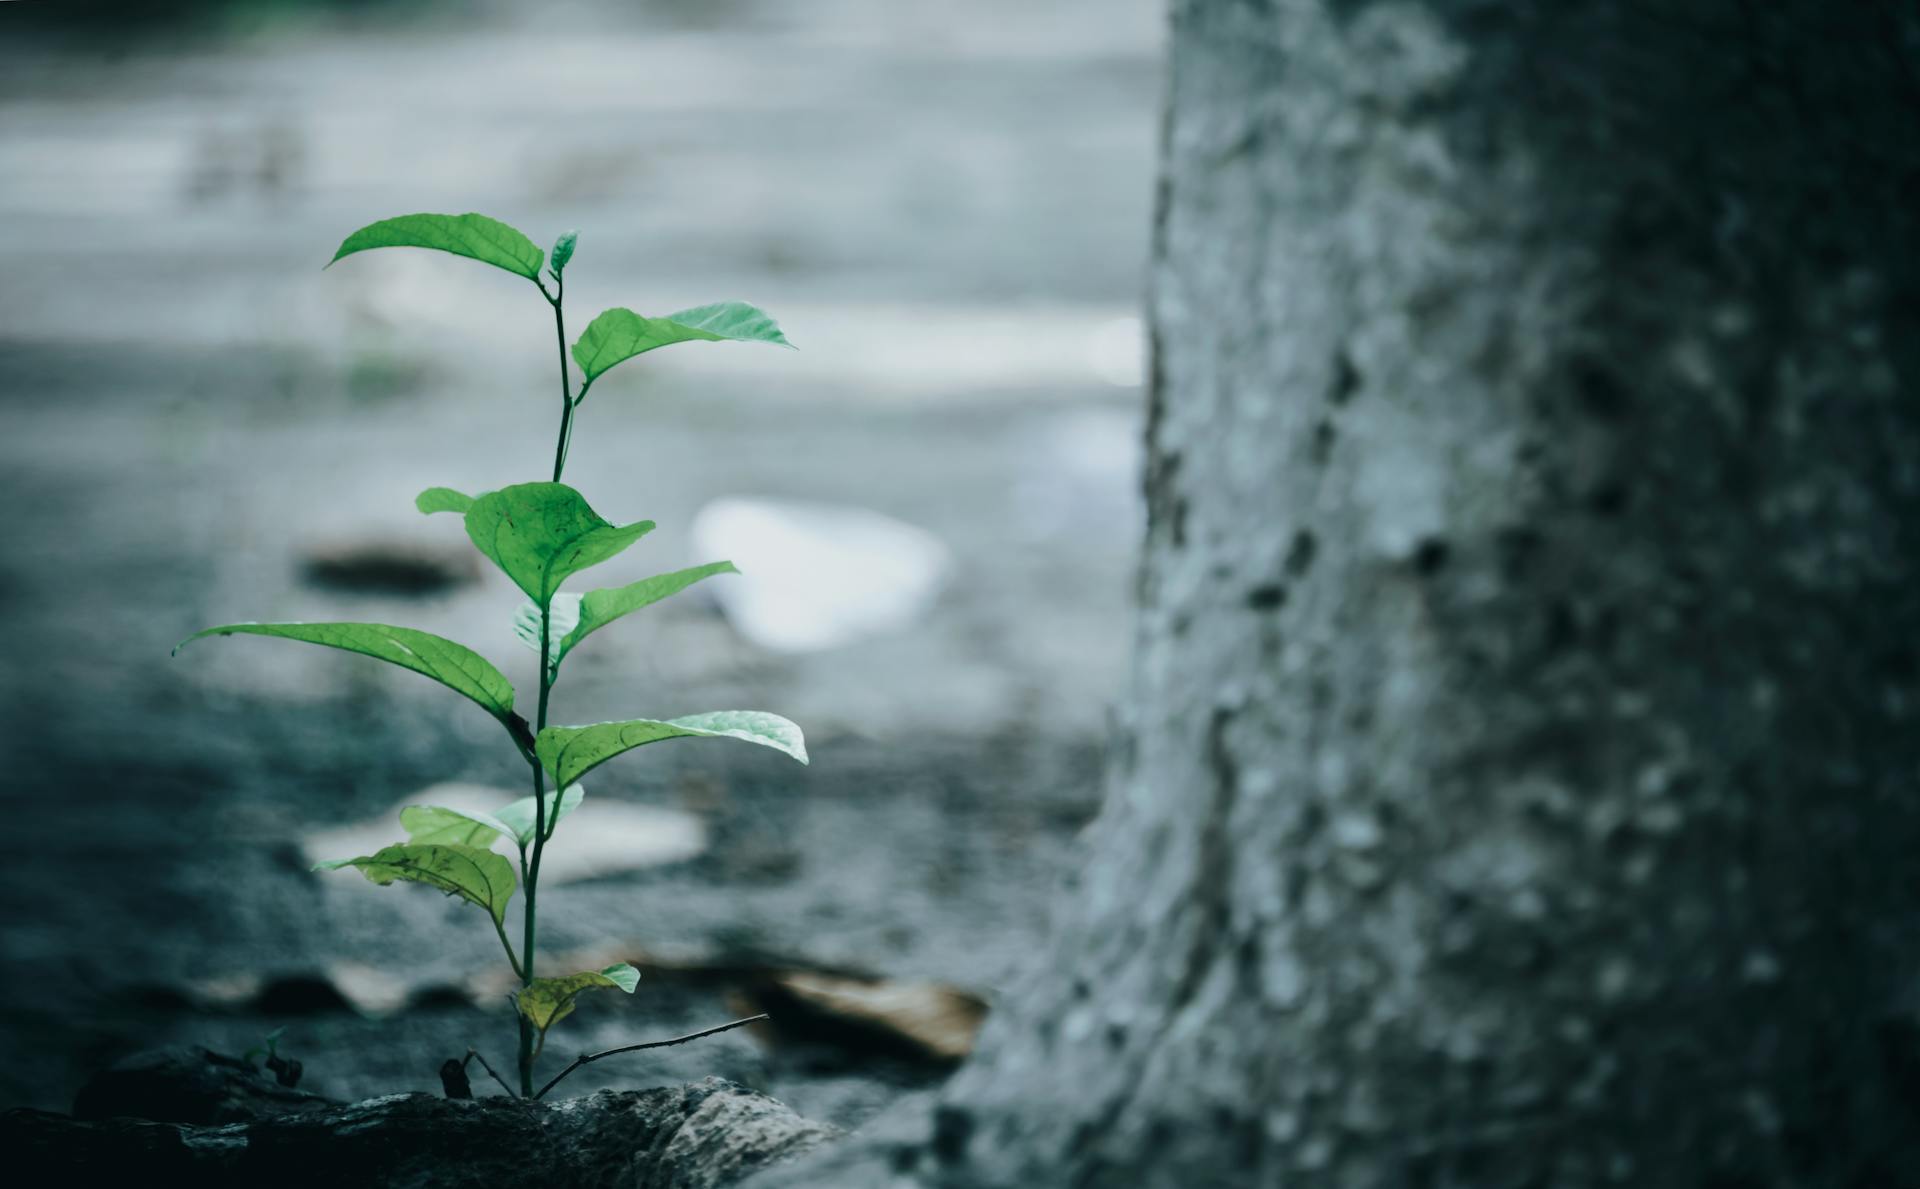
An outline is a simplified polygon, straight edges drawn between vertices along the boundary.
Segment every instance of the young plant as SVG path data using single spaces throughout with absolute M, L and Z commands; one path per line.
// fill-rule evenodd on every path
M 490 218 L 469 215 L 412 214 L 375 223 L 348 236 L 330 262 L 373 248 L 418 247 L 469 257 L 532 281 L 553 311 L 560 361 L 560 418 L 550 481 L 520 483 L 472 496 L 444 487 L 427 488 L 415 501 L 421 514 L 452 513 L 462 517 L 468 538 L 528 596 L 513 618 L 513 631 L 540 659 L 537 699 L 531 724 L 516 708 L 514 687 L 494 665 L 459 643 L 416 629 L 364 623 L 234 623 L 199 631 L 174 649 L 204 637 L 246 634 L 302 641 L 373 657 L 430 677 L 477 704 L 499 722 L 530 770 L 532 794 L 485 814 L 429 805 L 408 806 L 399 816 L 407 839 L 369 855 L 320 863 L 315 869 L 356 868 L 373 883 L 417 882 L 470 902 L 487 914 L 517 978 L 519 1094 L 535 1098 L 533 1072 L 549 1030 L 573 1011 L 579 994 L 598 989 L 633 991 L 640 975 L 628 964 L 543 978 L 536 975 L 537 892 L 543 854 L 561 822 L 586 795 L 578 781 L 600 765 L 643 745 L 679 738 L 735 739 L 772 748 L 807 763 L 803 732 L 786 718 L 759 711 L 719 711 L 666 720 L 633 719 L 580 726 L 549 725 L 549 699 L 567 655 L 596 630 L 712 575 L 737 571 L 730 562 L 715 562 L 615 587 L 578 593 L 561 589 L 573 575 L 615 557 L 655 527 L 647 519 L 617 525 L 598 515 L 579 492 L 561 483 L 576 418 L 594 382 L 614 366 L 654 349 L 690 341 L 746 341 L 791 346 L 771 317 L 748 303 L 722 302 L 652 318 L 618 307 L 598 314 L 570 349 L 581 376 L 576 390 L 570 375 L 563 304 L 564 272 L 575 251 L 575 232 L 562 234 L 548 257 L 520 231 Z M 523 890 L 519 951 L 508 937 L 507 908 L 517 889 Z M 492 847 L 504 837 L 518 850 L 518 869 Z M 543 1094 L 568 1072 L 612 1052 L 580 1057 L 538 1092 Z

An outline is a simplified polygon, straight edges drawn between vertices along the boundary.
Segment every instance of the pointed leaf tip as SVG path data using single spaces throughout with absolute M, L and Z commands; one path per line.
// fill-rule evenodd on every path
M 622 962 L 601 969 L 600 973 L 614 982 L 620 990 L 632 994 L 641 978 L 640 972 L 630 964 Z
M 442 512 L 451 512 L 464 515 L 475 502 L 475 498 L 448 487 L 436 486 L 424 490 L 416 497 L 415 506 L 420 513 L 430 515 Z
M 550 271 L 557 277 L 561 274 L 574 253 L 577 242 L 578 234 L 576 230 L 567 230 L 559 236 L 550 254 Z

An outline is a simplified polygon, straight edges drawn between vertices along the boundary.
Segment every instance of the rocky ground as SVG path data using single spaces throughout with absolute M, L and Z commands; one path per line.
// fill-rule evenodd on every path
M 140 1054 L 106 1072 L 83 1090 L 73 1115 L 20 1108 L 0 1112 L 0 1140 L 15 1159 L 89 1183 L 139 1171 L 143 1179 L 203 1186 L 327 1186 L 370 1179 L 392 1189 L 449 1185 L 526 1186 L 612 1184 L 677 1189 L 724 1189 L 772 1167 L 787 1175 L 805 1175 L 795 1161 L 843 1137 L 835 1128 L 799 1116 L 782 1103 L 718 1078 L 642 1091 L 605 1091 L 559 1101 L 399 1093 L 347 1104 L 274 1086 L 249 1066 L 203 1049 L 183 1046 Z
M 237 1053 L 281 1025 L 312 1089 L 339 1099 L 438 1087 L 437 1066 L 472 1043 L 504 1061 L 513 1027 L 483 920 L 430 892 L 310 874 L 303 839 L 367 821 L 440 781 L 519 790 L 523 770 L 486 716 L 417 677 L 364 660 L 267 640 L 214 641 L 169 660 L 170 646 L 197 627 L 240 619 L 360 619 L 418 626 L 469 641 L 528 689 L 533 668 L 507 628 L 517 594 L 471 562 L 455 521 L 413 514 L 411 495 L 437 482 L 473 490 L 544 476 L 555 410 L 551 323 L 531 287 L 468 262 L 420 253 L 380 253 L 319 270 L 346 230 L 406 210 L 487 210 L 545 241 L 567 226 L 583 232 L 568 294 L 577 321 L 611 303 L 659 312 L 724 296 L 753 300 L 777 313 L 801 352 L 690 344 L 608 377 L 586 406 L 567 477 L 614 519 L 655 518 L 661 530 L 593 577 L 608 584 L 695 563 L 686 526 L 710 500 L 740 495 L 867 507 L 931 531 L 953 554 L 948 585 L 910 625 L 821 652 L 782 653 L 753 642 L 695 590 L 583 645 L 556 702 L 560 721 L 764 707 L 807 727 L 814 765 L 716 742 L 655 747 L 595 774 L 589 802 L 653 807 L 698 835 L 694 850 L 544 891 L 543 958 L 623 956 L 647 971 L 638 995 L 589 1002 L 554 1034 L 562 1052 L 675 1034 L 773 1004 L 783 1023 L 581 1071 L 571 1089 L 644 1088 L 724 1075 L 842 1126 L 943 1075 L 950 1052 L 794 999 L 827 975 L 945 985 L 931 1032 L 951 1038 L 1035 953 L 1047 898 L 1096 802 L 1105 716 L 1124 672 L 1139 408 L 1132 325 L 1150 202 L 1158 20 L 1155 4 L 991 2 L 953 11 L 846 0 L 806 8 L 742 2 L 652 7 L 616 20 L 584 5 L 542 9 L 541 25 L 305 21 L 232 32 L 82 36 L 16 28 L 0 39 L 0 472 L 4 839 L 0 896 L 0 1104 L 64 1109 L 86 1074 L 135 1047 L 189 1042 Z

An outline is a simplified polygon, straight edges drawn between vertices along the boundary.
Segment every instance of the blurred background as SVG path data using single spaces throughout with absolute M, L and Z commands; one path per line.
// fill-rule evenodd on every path
M 544 965 L 632 960 L 646 973 L 638 995 L 590 1000 L 555 1032 L 546 1062 L 773 1009 L 782 1025 L 590 1067 L 569 1088 L 658 1085 L 718 1072 L 843 1126 L 943 1077 L 1037 938 L 1075 834 L 1096 809 L 1107 713 L 1124 671 L 1137 498 L 1141 289 L 1151 197 L 1162 15 L 1157 0 L 980 0 L 964 6 L 855 0 L 431 5 L 177 2 L 0 4 L 0 465 L 6 862 L 0 865 L 0 1104 L 64 1109 L 87 1074 L 135 1048 L 187 1042 L 239 1053 L 279 1027 L 311 1090 L 342 1097 L 438 1087 L 437 1065 L 474 1044 L 505 1071 L 514 1027 L 499 950 L 477 911 L 414 886 L 382 889 L 308 865 L 399 840 L 394 810 L 419 800 L 490 806 L 523 794 L 524 767 L 482 712 L 418 677 L 366 659 L 274 640 L 216 640 L 167 656 L 191 630 L 235 620 L 363 620 L 419 627 L 469 642 L 528 690 L 534 663 L 509 630 L 518 592 L 471 551 L 454 519 L 417 516 L 411 497 L 429 484 L 474 491 L 547 476 L 556 416 L 553 327 L 538 294 L 503 272 L 435 252 L 376 252 L 320 269 L 348 231 L 392 214 L 477 210 L 518 226 L 540 244 L 580 230 L 567 293 L 571 332 L 612 304 L 656 314 L 727 297 L 762 304 L 801 350 L 691 343 L 611 372 L 585 404 L 567 475 L 611 520 L 656 519 L 659 532 L 585 581 L 599 587 L 726 556 L 741 567 L 596 637 L 568 662 L 557 722 L 767 708 L 806 727 L 813 766 L 722 742 L 652 747 L 595 773 L 575 828 L 558 835 L 541 898 Z

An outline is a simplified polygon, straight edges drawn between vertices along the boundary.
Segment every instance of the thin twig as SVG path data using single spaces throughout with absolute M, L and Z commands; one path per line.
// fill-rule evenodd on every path
M 582 1054 L 533 1095 L 534 1100 L 540 1099 L 558 1083 L 576 1069 L 607 1057 L 643 1050 L 674 1046 L 734 1029 L 752 1023 L 771 1018 L 765 1013 L 740 1019 L 715 1027 L 667 1040 L 649 1042 L 615 1048 L 592 1054 Z
M 468 1061 L 478 1059 L 487 1073 L 499 1084 L 509 1097 L 519 1097 L 477 1050 L 470 1046 L 466 1058 L 462 1063 L 463 1068 Z

